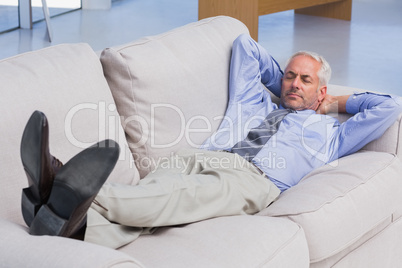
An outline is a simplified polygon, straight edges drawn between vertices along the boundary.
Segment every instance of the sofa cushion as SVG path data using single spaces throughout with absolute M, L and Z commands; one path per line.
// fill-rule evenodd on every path
M 229 17 L 215 17 L 193 23 L 153 37 L 147 37 L 131 43 L 104 50 L 101 56 L 101 60 L 107 80 L 112 91 L 119 113 L 123 118 L 122 122 L 137 166 L 142 177 L 151 171 L 157 158 L 166 156 L 180 148 L 198 147 L 212 132 L 216 130 L 225 111 L 228 97 L 228 84 L 229 66 L 232 43 L 237 36 L 248 31 L 245 25 L 239 21 Z
M 330 164 L 316 170 L 307 175 L 299 184 L 283 193 L 278 200 L 259 214 L 263 215 L 288 218 L 297 223 L 304 229 L 309 246 L 310 258 L 312 263 L 321 261 L 338 253 L 356 242 L 362 243 L 369 239 L 394 220 L 395 216 L 400 215 L 402 200 L 402 164 L 398 157 L 392 154 L 376 152 L 361 152 L 340 159 Z M 365 241 L 361 241 L 363 237 Z
M 107 138 L 117 140 L 121 146 L 121 154 L 120 159 L 110 177 L 111 180 L 127 183 L 135 183 L 138 172 L 130 163 L 130 154 L 110 90 L 104 77 L 99 59 L 90 47 L 86 44 L 67 44 L 52 47 L 20 55 L 0 61 L 0 80 L 2 88 L 2 95 L 0 99 L 0 121 L 3 138 L 0 142 L 2 153 L 0 157 L 0 187 L 1 191 L 0 198 L 1 202 L 0 217 L 9 219 L 13 221 L 22 222 L 20 209 L 21 189 L 27 186 L 27 181 L 20 158 L 20 143 L 25 124 L 34 110 L 40 110 L 48 116 L 49 128 L 50 152 L 65 163 L 77 153 L 100 140 Z
M 151 235 L 143 235 L 132 243 L 119 249 L 137 259 L 147 267 L 235 267 L 309 267 L 308 250 L 303 230 L 299 225 L 286 219 L 252 216 L 233 216 L 216 218 L 179 227 L 171 227 L 161 228 Z
M 317 263 L 317 265 L 312 265 L 311 268 L 328 267 L 339 268 L 362 267 L 368 268 L 389 267 L 400 267 L 402 263 L 402 245 L 401 241 L 402 225 L 402 218 L 400 218 L 388 226 L 377 235 L 369 240 L 358 248 L 354 248 L 349 250 L 347 255 L 339 259 L 335 262 L 328 263 Z

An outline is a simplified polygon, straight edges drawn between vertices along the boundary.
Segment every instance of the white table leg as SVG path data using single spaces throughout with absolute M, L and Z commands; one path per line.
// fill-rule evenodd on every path
M 42 0 L 42 7 L 46 23 L 48 35 L 49 38 L 49 42 L 51 42 L 53 37 L 53 33 L 50 22 L 50 18 L 49 11 L 46 0 Z

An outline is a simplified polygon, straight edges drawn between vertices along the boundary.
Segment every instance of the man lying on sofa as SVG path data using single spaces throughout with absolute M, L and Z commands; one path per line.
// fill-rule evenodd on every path
M 229 100 L 225 116 L 218 130 L 198 149 L 178 152 L 179 159 L 187 164 L 179 166 L 173 163 L 159 167 L 134 186 L 105 183 L 119 156 L 119 145 L 111 140 L 103 141 L 81 152 L 63 165 L 49 153 L 47 120 L 43 113 L 35 111 L 28 122 L 21 141 L 21 158 L 28 177 L 29 187 L 23 190 L 22 207 L 24 217 L 32 235 L 53 235 L 71 237 L 86 229 L 87 211 L 91 205 L 98 217 L 88 218 L 88 226 L 95 225 L 94 218 L 122 227 L 119 234 L 102 232 L 102 237 L 95 238 L 86 235 L 84 240 L 115 247 L 128 243 L 127 239 L 137 228 L 124 227 L 153 227 L 183 224 L 220 216 L 253 214 L 265 208 L 277 198 L 282 192 L 295 185 L 309 172 L 338 158 L 355 152 L 371 141 L 381 136 L 395 121 L 402 110 L 398 99 L 387 95 L 367 93 L 336 97 L 326 94 L 328 81 L 331 75 L 330 67 L 323 57 L 311 52 L 300 52 L 291 57 L 283 73 L 275 60 L 257 43 L 247 35 L 241 35 L 233 43 L 230 71 Z M 331 112 L 345 112 L 355 115 L 341 125 L 336 119 L 326 115 Z M 265 87 L 280 98 L 280 107 L 273 103 Z

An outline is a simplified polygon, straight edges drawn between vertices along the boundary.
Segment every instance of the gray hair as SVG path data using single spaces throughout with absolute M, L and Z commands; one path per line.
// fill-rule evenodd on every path
M 324 57 L 314 52 L 304 51 L 299 51 L 291 56 L 288 60 L 286 66 L 290 63 L 291 60 L 297 56 L 301 55 L 308 56 L 312 58 L 321 64 L 321 67 L 317 74 L 319 79 L 320 85 L 320 86 L 325 85 L 327 85 L 331 77 L 331 68 L 329 64 Z

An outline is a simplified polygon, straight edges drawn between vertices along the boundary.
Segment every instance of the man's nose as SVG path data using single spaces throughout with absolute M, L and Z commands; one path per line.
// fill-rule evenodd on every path
M 296 89 L 299 89 L 300 87 L 300 81 L 301 83 L 299 76 L 296 76 L 293 81 L 292 83 L 292 87 Z

